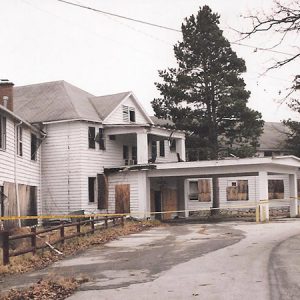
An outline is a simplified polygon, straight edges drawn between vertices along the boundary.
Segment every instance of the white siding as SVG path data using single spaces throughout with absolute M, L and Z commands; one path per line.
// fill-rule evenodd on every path
M 130 184 L 130 209 L 131 213 L 136 213 L 136 216 L 139 217 L 143 216 L 145 211 L 147 207 L 146 204 L 147 199 L 146 190 L 147 182 L 146 176 L 146 172 L 142 171 L 138 171 L 134 172 L 123 172 L 111 175 L 110 175 L 108 180 L 109 184 L 109 194 L 108 209 L 110 213 L 115 212 L 115 186 L 118 184 Z
M 15 156 L 15 127 L 16 123 L 8 116 L 6 116 L 6 150 L 0 150 L 0 186 L 5 182 L 15 183 L 15 179 L 18 184 L 23 184 L 37 187 L 37 202 L 38 212 L 42 211 L 41 210 L 40 201 L 40 149 L 38 150 L 37 155 L 37 160 L 32 162 L 31 157 L 31 131 L 28 127 L 22 126 L 23 132 L 23 156 Z
M 168 140 L 164 140 L 165 150 L 165 156 L 160 156 L 160 145 L 159 141 L 156 142 L 157 146 L 157 155 L 156 162 L 160 163 L 165 162 L 174 162 L 178 161 L 176 151 L 170 151 L 169 141 Z M 152 155 L 151 150 L 151 146 L 152 148 L 151 141 L 148 145 L 148 155 L 149 159 L 150 159 Z
M 106 120 L 105 121 L 106 124 L 129 124 L 123 120 L 123 105 L 129 106 L 130 107 L 134 107 L 135 109 L 136 123 L 139 124 L 146 124 L 150 122 L 145 118 L 143 112 L 141 112 L 139 108 L 136 104 L 131 95 L 130 97 L 123 102 L 110 117 Z
M 241 177 L 229 177 L 219 178 L 219 193 L 220 207 L 246 207 L 249 203 L 249 205 L 253 206 L 255 202 L 259 201 L 259 191 L 258 176 L 243 176 Z M 248 200 L 238 201 L 227 201 L 227 194 L 226 190 L 228 186 L 231 186 L 231 181 L 246 180 L 248 181 Z M 283 201 L 279 200 L 270 200 L 270 207 L 274 206 L 285 205 L 289 205 L 289 188 L 288 175 L 268 175 L 268 180 L 275 180 L 275 179 L 284 181 L 284 198 L 287 199 Z M 188 200 L 188 184 L 189 180 L 186 180 L 185 183 L 185 188 L 186 210 L 193 210 L 208 209 L 212 206 L 212 202 L 200 202 L 196 200 Z M 212 184 L 211 182 L 211 194 L 213 198 Z M 191 178 L 190 180 L 196 180 L 195 178 Z

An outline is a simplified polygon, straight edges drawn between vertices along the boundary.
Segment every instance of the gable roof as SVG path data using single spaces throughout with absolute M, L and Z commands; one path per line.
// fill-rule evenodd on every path
M 259 145 L 259 150 L 263 150 L 276 151 L 284 150 L 286 149 L 285 142 L 286 141 L 289 130 L 283 123 L 277 122 L 265 122 L 263 132 L 259 139 L 260 147 Z
M 99 116 L 102 120 L 104 120 L 114 111 L 116 107 L 120 105 L 123 100 L 128 97 L 131 93 L 132 92 L 125 92 L 121 93 L 95 97 L 90 98 L 90 101 L 96 110 Z
M 91 121 L 102 122 L 89 100 L 93 95 L 74 86 L 64 81 L 53 81 L 55 82 L 50 82 L 18 87 L 14 87 L 14 112 L 29 122 L 34 123 L 41 122 L 65 120 L 80 119 L 86 119 Z

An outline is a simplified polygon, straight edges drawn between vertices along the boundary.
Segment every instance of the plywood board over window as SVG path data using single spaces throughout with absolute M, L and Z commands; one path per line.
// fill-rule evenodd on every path
M 115 187 L 115 212 L 118 213 L 130 213 L 130 184 L 117 184 Z
M 166 213 L 162 214 L 162 218 L 163 220 L 170 219 L 173 217 L 171 216 L 175 214 L 171 212 L 173 212 L 174 212 L 178 210 L 178 201 L 177 190 L 170 189 L 166 188 L 163 188 L 161 192 L 162 192 L 162 208 L 163 212 L 169 212 L 171 213 Z
M 231 181 L 229 187 L 228 185 L 226 189 L 227 197 L 227 201 L 245 201 L 249 199 L 248 190 L 248 180 L 238 180 L 236 181 Z
M 198 180 L 193 180 L 189 181 L 189 199 L 191 200 L 195 200 L 201 202 L 210 202 L 211 200 L 211 180 L 209 179 L 200 179 Z
M 282 180 L 268 180 L 268 195 L 269 199 L 284 199 L 284 181 Z
M 104 174 L 97 174 L 98 192 L 98 209 L 107 209 L 108 207 L 108 183 L 107 176 Z

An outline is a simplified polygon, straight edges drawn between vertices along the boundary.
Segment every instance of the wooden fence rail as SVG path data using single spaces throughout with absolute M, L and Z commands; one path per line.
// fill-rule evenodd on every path
M 65 240 L 80 236 L 83 236 L 87 234 L 94 234 L 96 230 L 100 229 L 109 228 L 109 220 L 112 220 L 112 226 L 116 226 L 119 225 L 124 226 L 124 216 L 116 216 L 112 217 L 96 218 L 93 217 L 89 220 L 84 220 L 71 223 L 61 223 L 60 225 L 52 227 L 37 231 L 37 227 L 32 227 L 30 233 L 15 235 L 10 235 L 9 231 L 0 231 L 0 241 L 2 238 L 3 260 L 3 265 L 7 265 L 10 261 L 10 257 L 22 255 L 27 253 L 31 253 L 35 255 L 37 250 L 49 247 L 50 246 L 46 244 L 42 245 L 37 245 L 37 236 L 50 232 L 56 231 L 56 230 L 60 232 L 60 238 L 50 243 L 54 245 L 58 243 L 64 244 Z M 10 251 L 10 241 L 19 240 L 26 238 L 30 238 L 31 243 L 31 247 L 24 249 L 16 251 Z M 76 233 L 69 235 L 65 235 L 65 228 L 72 227 L 76 227 Z M 90 230 L 84 231 L 86 232 L 81 232 L 81 226 L 90 224 Z M 95 228 L 95 224 L 100 222 L 104 222 L 104 226 L 100 226 L 97 228 Z

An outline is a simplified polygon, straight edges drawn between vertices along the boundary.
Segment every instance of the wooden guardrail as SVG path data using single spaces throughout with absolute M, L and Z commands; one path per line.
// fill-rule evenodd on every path
M 37 237 L 40 235 L 57 230 L 61 233 L 59 239 L 51 242 L 51 245 L 54 245 L 58 243 L 64 244 L 65 240 L 80 236 L 83 236 L 87 234 L 93 234 L 97 230 L 107 228 L 110 226 L 108 221 L 112 220 L 112 226 L 116 226 L 119 225 L 124 226 L 124 216 L 115 216 L 113 217 L 95 218 L 93 217 L 89 220 L 84 220 L 71 223 L 62 223 L 59 225 L 41 230 L 38 231 L 36 227 L 32 227 L 30 233 L 15 235 L 10 235 L 9 231 L 0 231 L 0 241 L 2 238 L 3 260 L 3 265 L 7 265 L 10 261 L 10 257 L 22 255 L 27 253 L 31 253 L 35 255 L 37 250 L 42 249 L 49 247 L 49 244 L 41 245 L 37 245 Z M 19 240 L 26 238 L 30 238 L 31 242 L 31 247 L 24 249 L 16 251 L 10 251 L 10 241 Z M 65 228 L 75 226 L 77 232 L 70 235 L 65 235 Z M 90 224 L 90 230 L 84 231 L 86 232 L 81 232 L 81 226 Z M 100 222 L 104 222 L 103 226 L 99 226 L 98 228 L 95 228 L 95 224 Z

